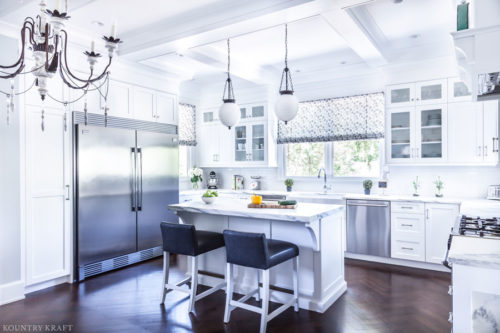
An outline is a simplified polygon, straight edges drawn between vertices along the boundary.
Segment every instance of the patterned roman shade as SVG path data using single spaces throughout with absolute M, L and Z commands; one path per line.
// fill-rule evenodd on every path
M 384 138 L 384 109 L 385 101 L 383 93 L 373 93 L 364 95 L 327 99 L 303 102 L 299 103 L 299 109 L 296 118 L 291 121 L 286 125 L 280 120 L 278 124 L 278 138 L 277 140 L 278 144 L 308 142 L 320 142 L 354 140 Z
M 179 145 L 190 146 L 196 146 L 197 143 L 196 138 L 196 108 L 194 105 L 186 104 L 179 104 L 178 110 L 179 120 Z

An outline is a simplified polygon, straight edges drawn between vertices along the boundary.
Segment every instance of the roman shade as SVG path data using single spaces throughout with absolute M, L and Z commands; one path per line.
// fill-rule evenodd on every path
M 178 108 L 179 122 L 179 145 L 190 146 L 196 146 L 197 143 L 196 138 L 196 107 L 193 105 L 180 103 Z
M 384 109 L 385 101 L 383 93 L 374 93 L 362 95 L 318 100 L 299 103 L 299 109 L 296 118 L 286 124 L 280 120 L 278 124 L 278 135 L 277 140 L 278 144 L 309 142 L 322 142 L 384 138 Z

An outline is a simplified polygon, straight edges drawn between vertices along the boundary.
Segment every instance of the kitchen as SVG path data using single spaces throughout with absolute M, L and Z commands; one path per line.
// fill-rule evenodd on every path
M 21 331 L 51 324 L 79 332 L 140 331 L 302 331 L 343 332 L 370 330 L 385 332 L 494 332 L 500 323 L 500 248 L 499 235 L 500 197 L 499 136 L 500 6 L 496 0 L 353 0 L 241 1 L 212 0 L 163 3 L 156 1 L 11 0 L 0 3 L 0 92 L 6 103 L 0 103 L 0 143 L 4 152 L 0 169 L 0 331 Z

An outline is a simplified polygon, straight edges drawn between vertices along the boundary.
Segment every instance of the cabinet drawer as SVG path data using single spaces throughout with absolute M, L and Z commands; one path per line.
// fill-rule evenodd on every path
M 419 238 L 423 239 L 425 236 L 425 221 L 423 215 L 407 213 L 392 213 L 391 216 L 391 235 L 396 239 L 405 239 L 409 237 L 414 238 Z
M 423 241 L 413 240 L 406 240 L 394 239 L 391 243 L 391 257 L 395 258 L 419 261 L 425 261 L 425 247 Z
M 410 202 L 391 202 L 391 212 L 411 213 L 412 214 L 424 214 L 424 203 Z

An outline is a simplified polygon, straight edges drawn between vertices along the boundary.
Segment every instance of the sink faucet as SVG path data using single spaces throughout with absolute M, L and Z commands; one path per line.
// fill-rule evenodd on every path
M 327 176 L 326 172 L 324 168 L 320 168 L 318 174 L 318 178 L 322 177 L 321 176 L 321 172 L 323 171 L 324 179 L 324 184 L 323 189 L 324 193 L 327 193 L 331 188 L 331 187 L 327 185 Z

